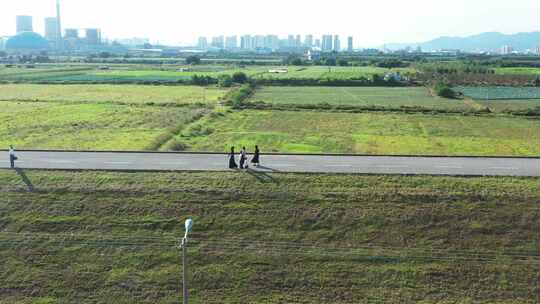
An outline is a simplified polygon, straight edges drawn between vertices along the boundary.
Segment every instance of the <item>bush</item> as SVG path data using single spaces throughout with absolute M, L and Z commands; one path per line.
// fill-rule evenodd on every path
M 457 95 L 455 91 L 448 85 L 444 83 L 437 83 L 434 88 L 435 93 L 439 96 L 445 98 L 456 98 Z
M 191 65 L 191 64 L 196 65 L 201 63 L 201 59 L 197 56 L 193 55 L 194 56 L 188 56 L 185 61 L 186 61 L 186 64 Z
M 232 78 L 233 82 L 237 83 L 242 84 L 246 83 L 248 80 L 248 78 L 246 74 L 242 72 L 237 72 L 233 74 Z
M 221 87 L 231 87 L 233 83 L 233 79 L 231 76 L 227 75 L 220 75 L 218 79 L 218 85 Z
M 348 61 L 344 59 L 340 59 L 338 62 L 338 65 L 341 66 L 349 66 L 349 62 Z
M 187 145 L 177 139 L 172 139 L 174 140 L 169 141 L 165 147 L 165 150 L 170 151 L 184 151 L 187 149 Z
M 156 151 L 165 144 L 172 138 L 174 137 L 174 134 L 169 131 L 166 132 L 159 135 L 147 146 L 145 150 L 150 151 Z

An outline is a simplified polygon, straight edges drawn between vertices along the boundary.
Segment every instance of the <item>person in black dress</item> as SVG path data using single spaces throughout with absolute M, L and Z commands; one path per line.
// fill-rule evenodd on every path
M 256 144 L 255 148 L 254 155 L 251 162 L 257 167 L 260 165 L 260 151 L 258 146 Z
M 229 155 L 229 168 L 232 169 L 237 169 L 238 167 L 235 160 L 235 154 L 234 147 L 231 147 L 231 151 Z

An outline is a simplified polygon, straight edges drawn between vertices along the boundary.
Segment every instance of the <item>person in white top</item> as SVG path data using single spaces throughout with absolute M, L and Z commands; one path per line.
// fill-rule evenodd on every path
M 14 168 L 15 166 L 15 160 L 17 160 L 18 159 L 16 155 L 15 156 L 15 151 L 12 145 L 11 147 L 10 145 L 9 154 L 11 168 Z
M 247 152 L 245 147 L 243 147 L 240 153 L 240 169 L 248 169 L 247 161 L 248 155 L 247 157 Z

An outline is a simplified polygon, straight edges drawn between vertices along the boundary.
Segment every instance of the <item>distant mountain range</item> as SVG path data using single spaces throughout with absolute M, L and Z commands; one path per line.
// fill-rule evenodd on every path
M 512 46 L 515 51 L 524 51 L 528 49 L 534 50 L 536 46 L 540 46 L 540 32 L 531 32 L 508 35 L 496 32 L 489 32 L 467 37 L 442 37 L 422 43 L 394 43 L 385 45 L 386 49 L 395 50 L 403 49 L 407 47 L 416 48 L 420 46 L 423 51 L 432 51 L 444 49 L 459 49 L 463 51 L 497 51 L 506 45 Z

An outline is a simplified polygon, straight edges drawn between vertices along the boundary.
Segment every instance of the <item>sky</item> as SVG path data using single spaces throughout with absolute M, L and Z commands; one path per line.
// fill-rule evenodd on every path
M 179 45 L 193 44 L 199 36 L 258 34 L 276 34 L 282 36 L 290 34 L 311 34 L 318 36 L 325 34 L 339 34 L 344 42 L 347 36 L 355 37 L 355 47 L 378 47 L 386 43 L 423 42 L 442 36 L 466 36 L 485 32 L 496 31 L 508 34 L 519 32 L 540 31 L 540 0 L 386 0 L 382 1 L 342 0 L 325 1 L 309 0 L 274 0 L 270 1 L 248 0 L 61 0 L 63 28 L 101 28 L 103 37 L 110 39 L 138 37 L 150 38 L 151 41 Z M 15 34 L 15 15 L 34 15 L 34 31 L 42 34 L 44 30 L 43 17 L 55 16 L 55 0 L 0 0 L 0 37 Z

